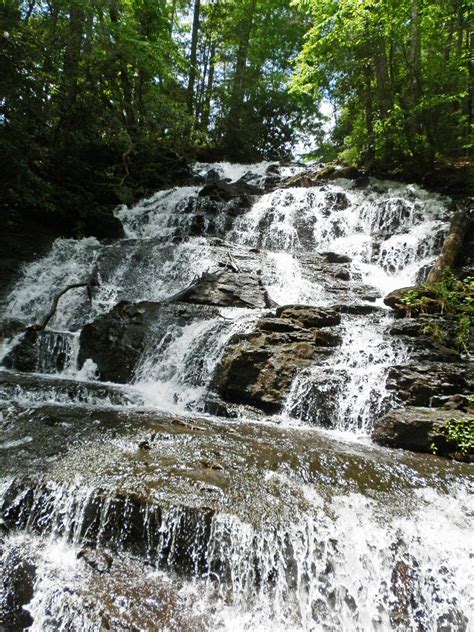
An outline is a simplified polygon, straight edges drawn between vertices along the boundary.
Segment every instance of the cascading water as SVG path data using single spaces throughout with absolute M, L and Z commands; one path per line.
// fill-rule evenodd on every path
M 408 350 L 386 333 L 393 320 L 379 298 L 396 288 L 414 284 L 439 251 L 447 226 L 448 200 L 415 187 L 373 180 L 363 188 L 346 179 L 308 189 L 276 185 L 305 170 L 302 166 L 207 164 L 195 164 L 195 176 L 211 183 L 224 179 L 263 189 L 246 208 L 201 200 L 202 183 L 160 192 L 131 208 L 117 209 L 127 237 L 109 244 L 92 239 L 56 241 L 48 256 L 29 265 L 5 301 L 5 313 L 30 325 L 42 321 L 56 293 L 69 284 L 82 282 L 96 266 L 101 280 L 91 303 L 81 288 L 65 293 L 48 328 L 35 342 L 29 373 L 4 369 L 0 375 L 0 423 L 4 434 L 0 443 L 0 527 L 5 533 L 0 551 L 4 588 L 0 601 L 4 629 L 65 630 L 135 629 L 139 630 L 340 631 L 454 631 L 470 629 L 472 571 L 468 555 L 468 465 L 374 447 L 367 438 L 374 419 L 398 403 L 385 387 L 388 369 L 405 361 Z M 204 413 L 212 409 L 215 372 L 230 344 L 248 335 L 279 304 L 338 308 L 343 316 L 335 330 L 342 343 L 297 371 L 281 412 L 270 417 L 249 407 L 234 407 L 232 421 Z M 98 368 L 90 358 L 78 369 L 79 335 L 85 325 L 107 314 L 120 301 L 153 301 L 162 305 L 128 385 L 97 382 Z M 192 299 L 182 309 L 173 307 L 173 298 L 199 279 L 224 274 L 220 293 Z M 15 349 L 24 335 L 16 332 L 1 346 L 5 366 L 15 367 Z M 244 282 L 237 288 L 228 270 L 237 271 Z

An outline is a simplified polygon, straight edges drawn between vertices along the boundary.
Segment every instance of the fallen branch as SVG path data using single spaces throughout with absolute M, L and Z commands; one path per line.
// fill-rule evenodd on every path
M 238 265 L 234 258 L 230 252 L 228 252 L 227 255 L 230 263 L 228 264 L 227 264 L 234 272 L 239 273 L 241 272 L 241 268 Z
M 31 326 L 27 329 L 34 332 L 43 331 L 47 326 L 49 322 L 56 313 L 60 298 L 70 290 L 84 287 L 86 288 L 89 301 L 92 302 L 93 296 L 93 289 L 99 286 L 98 273 L 97 268 L 94 268 L 86 281 L 80 283 L 70 284 L 57 294 L 54 297 L 50 310 L 40 323 Z

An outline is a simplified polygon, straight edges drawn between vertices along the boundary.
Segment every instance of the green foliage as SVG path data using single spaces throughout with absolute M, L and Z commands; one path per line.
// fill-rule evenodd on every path
M 203 4 L 198 56 L 198 86 L 195 98 L 195 133 L 200 134 L 200 143 L 214 148 L 216 156 L 244 162 L 262 159 L 288 158 L 299 133 L 318 124 L 314 102 L 306 96 L 288 92 L 288 84 L 292 69 L 292 61 L 301 48 L 306 25 L 297 11 L 282 0 L 235 0 L 227 2 L 215 2 Z M 212 78 L 212 90 L 208 90 Z
M 338 110 L 338 120 L 333 136 L 344 158 L 368 167 L 418 171 L 419 175 L 441 158 L 453 160 L 470 154 L 473 142 L 473 79 L 471 67 L 471 41 L 474 16 L 466 0 L 435 0 L 431 2 L 414 0 L 293 0 L 293 4 L 311 24 L 303 48 L 296 62 L 296 72 L 292 83 L 294 92 L 312 95 L 315 100 L 330 99 Z
M 446 442 L 452 445 L 454 449 L 462 455 L 470 455 L 474 453 L 474 418 L 459 418 L 461 419 L 452 418 L 447 421 L 439 431 L 441 441 Z M 433 454 L 438 454 L 440 447 L 440 440 L 433 442 L 430 447 Z
M 440 313 L 452 317 L 456 323 L 456 330 L 455 343 L 456 349 L 462 353 L 468 353 L 472 332 L 472 322 L 474 314 L 474 277 L 467 277 L 460 279 L 449 270 L 445 270 L 442 279 L 439 283 L 429 285 L 425 284 L 404 294 L 401 300 L 401 304 L 409 316 Z M 431 335 L 436 342 L 446 343 L 448 339 L 446 332 L 441 329 L 440 323 L 430 323 L 424 328 L 423 333 Z
M 191 160 L 199 152 L 222 158 L 253 159 L 287 157 L 298 133 L 314 105 L 306 98 L 286 93 L 292 59 L 301 47 L 305 26 L 297 11 L 280 0 L 238 0 L 201 2 L 195 84 L 190 112 L 187 91 L 190 68 L 189 45 L 189 17 L 195 2 L 189 0 L 4 0 L 0 5 L 0 140 L 3 152 L 0 205 L 30 209 L 38 215 L 76 222 L 81 208 L 109 206 L 155 190 L 173 178 L 174 151 Z

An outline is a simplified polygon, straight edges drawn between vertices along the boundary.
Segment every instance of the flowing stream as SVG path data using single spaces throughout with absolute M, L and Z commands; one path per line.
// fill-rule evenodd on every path
M 48 255 L 27 266 L 4 302 L 4 316 L 32 324 L 42 320 L 56 292 L 69 284 L 82 282 L 96 265 L 101 283 L 91 304 L 81 288 L 65 294 L 39 345 L 34 373 L 1 369 L 0 398 L 0 519 L 0 558 L 4 587 L 0 599 L 5 630 L 315 631 L 457 631 L 473 629 L 472 562 L 469 558 L 472 473 L 468 465 L 373 446 L 369 437 L 373 421 L 398 402 L 385 386 L 389 367 L 407 362 L 408 349 L 388 334 L 393 318 L 381 300 L 389 291 L 417 282 L 438 254 L 447 230 L 449 200 L 415 186 L 372 180 L 362 187 L 343 179 L 313 188 L 281 187 L 284 180 L 305 170 L 302 166 L 198 164 L 194 168 L 197 177 L 267 187 L 245 211 L 230 215 L 226 206 L 199 218 L 195 207 L 202 184 L 161 191 L 131 208 L 116 209 L 127 237 L 113 242 L 57 239 Z M 343 318 L 336 330 L 342 341 L 334 352 L 297 372 L 280 413 L 269 416 L 248 407 L 234 406 L 232 419 L 210 414 L 214 374 L 231 340 L 251 332 L 271 307 L 256 303 L 245 284 L 239 306 L 193 305 L 184 323 L 170 307 L 163 315 L 128 384 L 99 383 L 93 360 L 78 368 L 79 336 L 84 325 L 107 313 L 120 301 L 167 301 L 203 274 L 217 272 L 229 259 L 248 279 L 257 279 L 267 301 L 277 305 L 339 306 Z M 0 352 L 5 359 L 21 338 L 21 333 L 4 340 Z M 281 186 L 268 186 L 272 176 Z

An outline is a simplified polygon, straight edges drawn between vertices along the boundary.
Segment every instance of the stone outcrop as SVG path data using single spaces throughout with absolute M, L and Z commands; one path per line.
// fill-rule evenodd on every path
M 420 407 L 407 407 L 403 409 L 393 411 L 379 419 L 376 423 L 372 432 L 372 439 L 377 443 L 384 446 L 395 448 L 400 448 L 417 452 L 432 453 L 462 460 L 473 460 L 473 450 L 462 450 L 460 443 L 448 429 L 449 424 L 461 424 L 470 431 L 471 437 L 474 437 L 474 415 L 457 411 Z
M 337 310 L 298 306 L 286 306 L 278 309 L 275 314 L 261 319 L 252 333 L 235 336 L 230 342 L 215 375 L 213 386 L 224 401 L 253 406 L 266 412 L 273 413 L 279 411 L 290 388 L 297 371 L 314 363 L 319 354 L 325 358 L 340 342 L 339 336 L 328 329 L 340 323 L 340 314 Z
M 243 271 L 239 268 L 229 269 L 233 265 L 229 262 L 227 269 L 215 274 L 206 273 L 188 288 L 178 295 L 181 302 L 227 307 L 269 308 L 275 305 L 268 295 L 259 275 L 255 272 Z
M 456 394 L 467 395 L 473 392 L 474 382 L 474 368 L 471 363 L 433 362 L 411 364 L 391 367 L 388 374 L 387 388 L 395 393 L 398 399 L 408 405 L 421 406 L 435 406 L 445 398 Z

